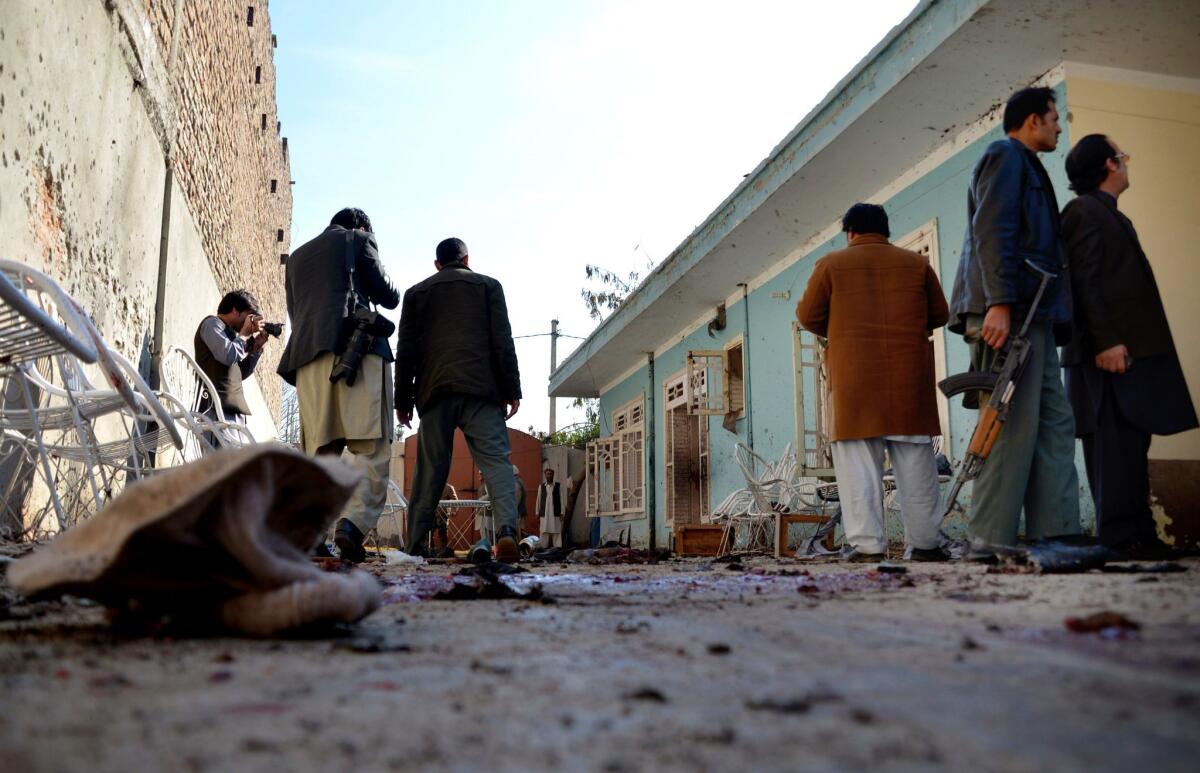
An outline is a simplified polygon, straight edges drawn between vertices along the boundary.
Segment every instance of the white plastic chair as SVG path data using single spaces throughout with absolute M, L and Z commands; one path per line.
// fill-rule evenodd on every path
M 252 433 L 246 425 L 228 419 L 218 398 L 216 387 L 191 354 L 177 346 L 172 345 L 167 347 L 162 363 L 161 374 L 162 391 L 171 395 L 175 403 L 183 405 L 190 413 L 197 424 L 206 424 L 217 448 L 239 447 L 253 444 L 257 442 Z M 209 449 L 214 447 L 210 442 Z
M 45 274 L 17 262 L 0 260 L 6 314 L 10 311 L 26 319 L 40 331 L 54 331 L 46 323 L 61 320 L 70 337 L 55 351 L 29 345 L 30 336 L 15 334 L 5 338 L 5 347 L 18 353 L 9 356 L 6 382 L 25 394 L 24 410 L 4 408 L 0 423 L 6 456 L 14 468 L 22 467 L 20 457 L 34 463 L 47 490 L 48 505 L 55 510 L 59 531 L 104 506 L 128 480 L 149 473 L 155 455 L 165 448 L 181 449 L 184 442 L 172 418 L 128 361 L 109 350 L 98 331 L 76 302 Z M 38 535 L 47 508 L 26 520 L 21 501 L 22 536 Z M 4 501 L 11 511 L 15 492 L 10 484 Z M 88 369 L 94 369 L 105 387 L 94 386 Z M 8 482 L 20 477 L 18 468 Z
M 43 438 L 44 430 L 67 432 L 77 428 L 80 418 L 70 404 L 44 413 L 38 411 L 38 402 L 23 370 L 28 365 L 57 356 L 70 356 L 87 363 L 96 363 L 97 354 L 72 303 L 52 283 L 46 293 L 29 292 L 36 276 L 4 266 L 0 271 L 0 383 L 4 384 L 0 404 L 0 462 L 4 469 L 2 500 L 11 522 L 0 526 L 10 533 L 1 536 L 20 538 L 39 528 L 46 513 L 44 507 L 27 526 L 24 505 L 28 492 L 21 490 L 35 471 L 39 471 L 48 487 L 47 507 L 53 507 L 60 529 L 66 521 L 65 509 L 56 489 L 50 482 L 54 480 L 51 459 Z M 10 406 L 10 398 L 23 407 Z

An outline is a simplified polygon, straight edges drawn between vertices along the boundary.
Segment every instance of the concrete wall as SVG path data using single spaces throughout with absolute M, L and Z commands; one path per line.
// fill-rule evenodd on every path
M 174 19 L 174 0 L 6 0 L 0 24 L 0 226 L 6 258 L 26 262 L 49 273 L 91 313 L 109 344 L 145 368 L 153 329 L 168 152 L 173 155 L 175 169 L 167 257 L 164 339 L 190 351 L 198 319 L 214 312 L 221 293 L 242 286 L 252 289 L 273 319 L 284 319 L 280 254 L 287 251 L 291 204 L 288 165 L 275 118 L 273 43 L 265 2 L 250 2 L 256 11 L 253 25 L 247 24 L 247 3 L 184 2 L 185 13 Z M 274 369 L 281 346 L 272 342 L 249 393 L 257 437 L 274 438 L 280 388 Z M 172 36 L 176 47 L 175 67 L 167 67 Z
M 789 442 L 796 450 L 794 369 L 791 326 L 795 307 L 817 260 L 830 251 L 845 246 L 845 237 L 839 234 L 812 248 L 808 253 L 757 286 L 750 294 L 747 368 L 750 374 L 747 401 L 753 420 L 754 450 L 766 459 L 778 459 Z M 900 238 L 936 217 L 939 265 L 947 298 L 959 260 L 966 223 L 966 191 L 973 168 L 987 144 L 1003 136 L 996 115 L 982 118 L 974 140 L 929 169 L 912 182 L 886 189 L 882 200 L 870 196 L 890 181 L 863 181 L 862 197 L 883 204 L 888 211 L 893 237 Z M 617 384 L 606 387 L 600 397 L 602 436 L 610 434 L 611 413 L 636 395 L 654 389 L 656 426 L 662 428 L 662 384 L 684 367 L 687 350 L 723 348 L 725 343 L 746 333 L 746 312 L 742 300 L 727 305 L 727 327 L 710 338 L 704 326 L 682 329 L 655 355 L 655 382 L 649 385 L 647 368 L 641 367 Z M 714 506 L 735 489 L 745 486 L 743 476 L 734 462 L 735 444 L 748 441 L 748 419 L 740 419 L 733 434 L 721 427 L 722 416 L 709 419 L 711 501 Z M 958 399 L 950 407 L 949 423 L 952 458 L 960 460 L 976 422 L 976 412 L 965 410 Z M 1065 131 L 1057 151 L 1042 157 L 1062 204 L 1070 197 L 1063 165 L 1070 139 Z M 947 372 L 965 372 L 969 362 L 968 348 L 957 335 L 945 336 Z M 660 461 L 655 466 L 657 543 L 666 546 L 669 535 L 665 527 L 665 484 Z M 1094 528 L 1094 511 L 1080 456 L 1076 455 L 1085 528 Z M 648 543 L 649 519 L 634 519 L 634 542 Z M 665 458 L 664 433 L 657 431 L 651 445 L 658 461 Z M 1061 105 L 1067 105 L 1066 84 L 1057 84 Z M 615 527 L 614 519 L 603 518 L 605 533 Z M 951 531 L 962 529 L 961 521 L 947 524 Z M 960 500 L 967 503 L 970 495 L 969 485 Z

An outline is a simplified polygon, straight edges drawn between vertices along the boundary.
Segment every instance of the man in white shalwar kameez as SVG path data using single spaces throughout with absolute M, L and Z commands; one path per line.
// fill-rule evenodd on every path
M 561 483 L 554 481 L 555 474 L 553 469 L 547 468 L 544 472 L 544 482 L 539 485 L 536 503 L 536 513 L 539 518 L 540 544 L 541 548 L 563 547 L 562 531 L 563 523 L 562 519 L 564 500 Z

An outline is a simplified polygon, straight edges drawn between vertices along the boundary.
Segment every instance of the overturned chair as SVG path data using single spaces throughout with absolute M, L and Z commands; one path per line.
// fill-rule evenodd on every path
M 10 539 L 35 538 L 64 529 L 102 508 L 129 480 L 141 477 L 153 467 L 155 454 L 167 448 L 181 449 L 184 442 L 175 422 L 135 371 L 120 365 L 80 306 L 45 274 L 15 261 L 0 260 L 0 382 L 3 386 L 0 421 L 0 536 Z M 96 374 L 104 386 L 94 386 L 88 371 Z M 51 511 L 55 517 L 51 525 L 45 523 Z

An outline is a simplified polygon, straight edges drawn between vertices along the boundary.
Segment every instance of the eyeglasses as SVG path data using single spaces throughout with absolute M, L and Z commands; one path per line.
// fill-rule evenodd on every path
M 1116 159 L 1119 163 L 1124 162 L 1122 163 L 1128 164 L 1132 158 L 1129 154 L 1123 152 L 1115 155 L 1112 158 Z

